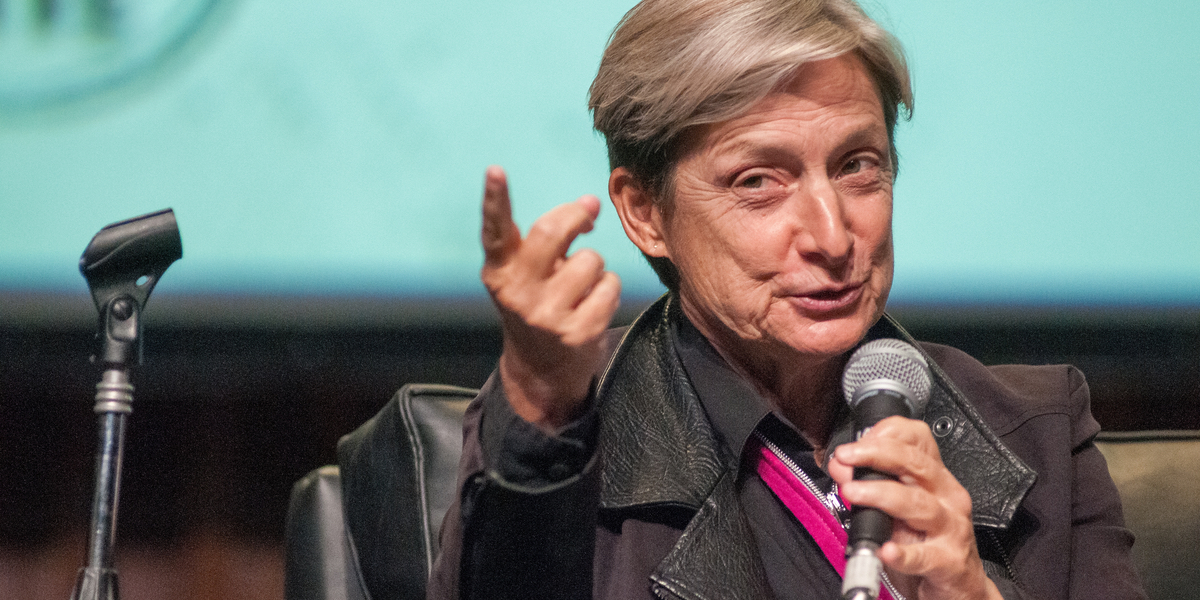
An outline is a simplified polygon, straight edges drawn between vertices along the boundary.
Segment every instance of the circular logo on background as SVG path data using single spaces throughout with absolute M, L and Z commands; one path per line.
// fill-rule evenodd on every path
M 199 31 L 223 0 L 0 0 L 0 115 L 13 115 L 75 102 L 127 83 L 152 71 L 180 49 Z

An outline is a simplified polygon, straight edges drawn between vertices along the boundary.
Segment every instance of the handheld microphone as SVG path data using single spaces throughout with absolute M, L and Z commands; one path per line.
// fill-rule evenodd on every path
M 922 414 L 929 397 L 931 382 L 928 365 L 921 353 L 911 345 L 897 339 L 877 339 L 865 344 L 853 353 L 844 369 L 843 390 L 854 417 L 854 439 L 858 440 L 880 420 L 895 415 L 914 418 Z M 892 518 L 876 508 L 854 506 L 851 513 L 842 596 L 844 600 L 877 600 L 879 593 L 882 565 L 877 555 L 878 548 L 892 536 Z M 854 478 L 858 480 L 895 479 L 889 475 L 867 468 L 855 468 Z

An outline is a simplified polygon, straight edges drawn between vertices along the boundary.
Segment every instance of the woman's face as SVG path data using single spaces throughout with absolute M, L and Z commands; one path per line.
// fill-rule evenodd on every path
M 880 101 L 865 69 L 857 56 L 849 55 L 804 65 L 790 85 L 766 97 L 743 117 L 701 128 L 688 137 L 675 172 L 673 205 L 657 218 L 663 245 L 659 253 L 669 257 L 680 271 L 682 305 L 691 320 L 724 351 L 752 360 L 795 357 L 797 352 L 812 358 L 838 356 L 853 347 L 882 314 L 894 273 L 891 229 L 893 169 L 889 156 L 889 140 Z

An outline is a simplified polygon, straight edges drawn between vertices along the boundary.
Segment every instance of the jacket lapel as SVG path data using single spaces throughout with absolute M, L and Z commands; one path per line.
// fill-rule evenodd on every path
M 749 524 L 739 506 L 734 488 L 732 471 L 719 480 L 712 494 L 690 522 L 677 544 L 651 576 L 653 590 L 659 597 L 695 600 L 766 600 L 773 597 L 766 583 L 766 577 Z
M 671 296 L 664 296 L 639 317 L 630 327 L 600 382 L 598 395 L 600 406 L 601 509 L 618 509 L 641 505 L 674 505 L 698 511 L 726 469 L 710 424 L 675 352 L 670 339 L 669 319 L 674 303 Z
M 644 312 L 630 328 L 602 378 L 599 389 L 601 422 L 600 445 L 602 487 L 600 510 L 618 510 L 647 505 L 683 507 L 695 513 L 674 548 L 651 575 L 653 591 L 660 597 L 693 600 L 763 600 L 771 597 L 750 528 L 740 507 L 725 457 L 670 341 L 669 322 L 678 305 L 667 295 Z

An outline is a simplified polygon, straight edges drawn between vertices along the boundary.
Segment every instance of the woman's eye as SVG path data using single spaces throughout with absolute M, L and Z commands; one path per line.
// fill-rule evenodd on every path
M 771 181 L 766 175 L 750 175 L 737 181 L 735 185 L 741 188 L 760 189 L 768 187 L 771 185 Z
M 848 175 L 857 173 L 861 171 L 866 167 L 864 160 L 860 158 L 850 159 L 843 167 L 842 172 L 843 175 Z
M 741 187 L 754 188 L 762 188 L 765 182 L 765 178 L 760 175 L 748 177 L 741 182 Z
M 859 154 L 848 159 L 842 166 L 839 176 L 851 176 L 865 173 L 869 171 L 874 172 L 884 168 L 878 157 L 872 154 Z

